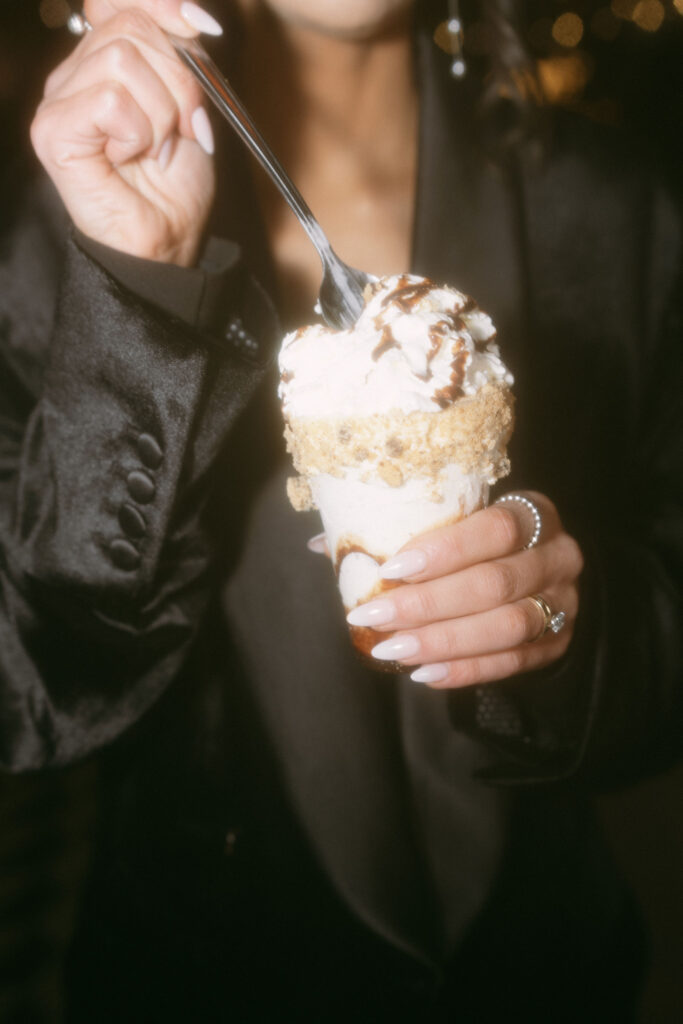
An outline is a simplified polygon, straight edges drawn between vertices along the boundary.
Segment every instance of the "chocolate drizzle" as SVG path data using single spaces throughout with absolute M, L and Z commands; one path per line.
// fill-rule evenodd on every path
M 416 283 L 410 281 L 406 275 L 401 275 L 395 289 L 387 294 L 382 301 L 382 307 L 386 308 L 390 303 L 395 303 L 402 312 L 410 314 L 421 299 L 435 288 L 433 282 L 427 279 Z
M 377 361 L 387 351 L 393 347 L 397 347 L 398 343 L 389 324 L 383 326 L 382 333 L 380 341 L 372 352 L 372 360 Z M 376 325 L 379 330 L 379 325 L 376 317 Z
M 488 337 L 483 339 L 475 340 L 474 344 L 477 352 L 482 352 L 486 351 L 489 345 L 495 343 L 498 334 L 494 331 L 494 333 Z
M 468 354 L 459 338 L 458 345 L 454 352 L 451 367 L 450 383 L 444 387 L 435 391 L 433 398 L 441 408 L 445 408 L 460 398 L 464 396 L 463 385 Z

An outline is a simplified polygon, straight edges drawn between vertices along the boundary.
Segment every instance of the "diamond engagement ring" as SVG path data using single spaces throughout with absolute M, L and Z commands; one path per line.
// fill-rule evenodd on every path
M 539 634 L 530 642 L 535 642 L 543 637 L 549 630 L 556 634 L 560 632 L 566 623 L 566 616 L 564 611 L 554 612 L 549 605 L 541 595 L 529 595 L 528 600 L 532 601 L 541 612 L 543 616 L 543 625 Z
M 534 528 L 530 540 L 522 548 L 527 550 L 532 548 L 538 544 L 540 538 L 542 527 L 542 519 L 540 511 L 534 502 L 520 494 L 515 493 L 512 493 L 501 496 L 493 504 L 517 503 L 523 506 L 533 516 Z

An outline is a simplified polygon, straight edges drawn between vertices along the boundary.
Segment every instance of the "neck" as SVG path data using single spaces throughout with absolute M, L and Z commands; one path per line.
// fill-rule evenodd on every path
M 410 14 L 368 39 L 343 38 L 315 30 L 303 24 L 279 21 L 259 4 L 248 11 L 245 39 L 241 52 L 241 89 L 257 123 L 323 226 L 334 248 L 345 261 L 377 274 L 406 270 L 409 262 L 417 152 L 417 97 L 414 75 Z M 302 307 L 310 308 L 319 280 L 319 265 L 316 254 L 273 187 L 260 173 L 256 175 L 257 190 L 284 290 L 297 293 Z
M 388 160 L 400 159 L 416 113 L 416 102 L 409 14 L 371 40 L 342 38 L 323 34 L 303 24 L 279 21 L 269 12 L 259 6 L 249 12 L 241 72 L 247 103 L 265 134 L 293 177 L 300 166 L 316 160 L 316 154 L 342 147 L 349 153 L 366 158 L 382 150 Z

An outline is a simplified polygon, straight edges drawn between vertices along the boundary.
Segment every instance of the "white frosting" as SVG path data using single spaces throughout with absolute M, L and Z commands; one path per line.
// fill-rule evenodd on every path
M 387 278 L 378 283 L 353 329 L 336 330 L 317 324 L 286 335 L 280 354 L 281 381 L 280 392 L 285 415 L 299 418 L 346 417 L 370 415 L 400 409 L 405 412 L 436 411 L 463 396 L 476 394 L 487 382 L 503 381 L 511 385 L 512 377 L 502 363 L 495 340 L 495 329 L 489 317 L 453 288 L 435 286 L 425 278 L 404 275 Z

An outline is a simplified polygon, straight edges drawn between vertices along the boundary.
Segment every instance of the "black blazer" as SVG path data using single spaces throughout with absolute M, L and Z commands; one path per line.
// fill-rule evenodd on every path
M 304 552 L 315 518 L 292 513 L 284 497 L 285 475 L 272 364 L 279 329 L 254 269 L 268 282 L 239 159 L 231 163 L 240 198 L 214 225 L 241 243 L 215 247 L 212 263 L 195 272 L 118 265 L 115 257 L 74 241 L 48 185 L 31 200 L 4 245 L 0 282 L 0 580 L 0 760 L 12 772 L 64 764 L 111 745 L 112 777 L 129 779 L 135 763 L 138 810 L 120 812 L 139 823 L 156 804 L 180 821 L 187 811 L 168 799 L 182 771 L 199 780 L 185 801 L 207 792 L 207 831 L 225 829 L 223 798 L 233 769 L 225 752 L 244 743 L 239 714 L 249 717 L 249 761 L 268 760 L 289 812 L 338 897 L 368 926 L 429 972 L 447 960 L 483 907 L 510 852 L 511 821 L 546 819 L 535 839 L 573 881 L 565 896 L 590 889 L 594 919 L 609 918 L 612 896 L 589 843 L 570 856 L 556 834 L 585 817 L 578 794 L 585 786 L 637 776 L 674 757 L 681 739 L 680 579 L 683 563 L 681 512 L 683 457 L 678 412 L 681 372 L 680 218 L 649 168 L 624 142 L 572 117 L 559 118 L 548 154 L 540 163 L 522 154 L 502 168 L 485 159 L 475 144 L 464 100 L 425 40 L 420 55 L 422 105 L 419 180 L 412 270 L 467 290 L 492 314 L 516 382 L 518 421 L 511 451 L 513 478 L 504 487 L 530 486 L 550 494 L 588 559 L 577 636 L 566 659 L 546 672 L 449 696 L 365 672 L 352 658 L 330 568 Z M 165 310 L 155 303 L 157 272 L 165 290 L 192 296 Z M 526 899 L 541 875 L 531 857 Z M 524 784 L 536 792 L 513 798 L 507 791 Z

